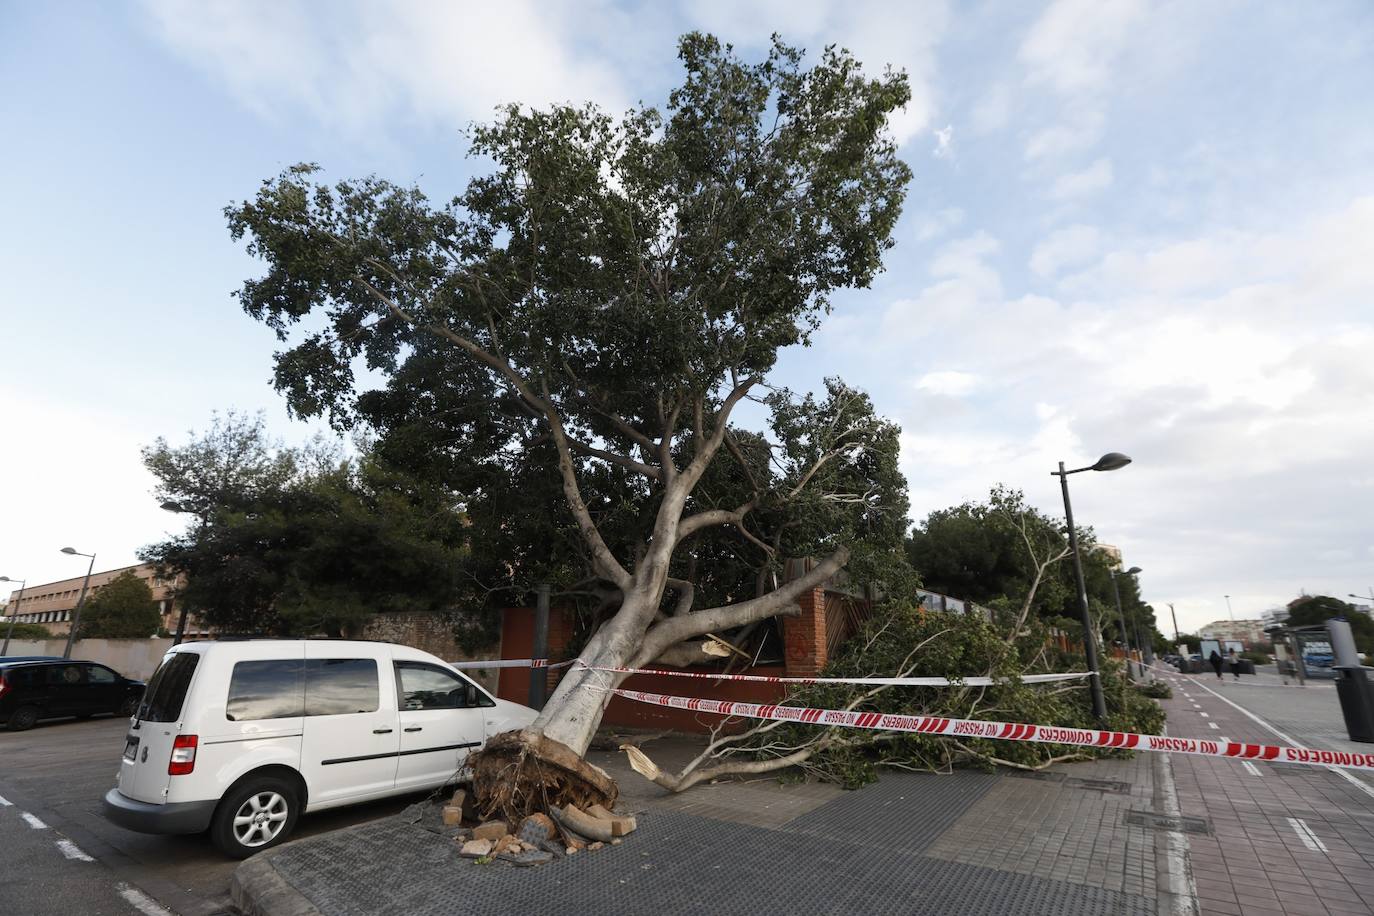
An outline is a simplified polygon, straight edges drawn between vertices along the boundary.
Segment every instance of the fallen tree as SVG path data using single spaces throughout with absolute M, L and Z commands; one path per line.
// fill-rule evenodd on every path
M 823 673 L 823 677 L 945 677 L 957 682 L 975 673 L 997 679 L 992 686 L 913 687 L 907 686 L 808 685 L 790 691 L 783 705 L 802 707 L 1095 728 L 1086 682 L 1024 683 L 1022 676 L 1082 668 L 1082 658 L 1046 650 L 1041 627 L 1010 643 L 999 628 L 978 617 L 934 612 L 903 604 L 872 620 L 859 637 L 850 641 Z M 1035 771 L 1063 761 L 1120 753 L 1106 749 L 820 726 L 780 721 L 762 722 L 738 731 L 739 721 L 721 719 L 701 753 L 676 773 L 663 772 L 640 747 L 622 746 L 635 770 L 661 787 L 677 793 L 713 779 L 794 769 L 853 788 L 872 780 L 881 766 L 916 771 L 944 771 L 956 766 L 998 766 Z M 1109 660 L 1104 666 L 1104 690 L 1108 701 L 1109 729 L 1158 734 L 1164 718 L 1161 708 L 1131 686 L 1119 664 Z
M 272 327 L 289 346 L 277 356 L 275 382 L 298 415 L 326 415 L 340 428 L 364 422 L 396 466 L 424 469 L 451 488 L 469 523 L 474 554 L 489 552 L 480 587 L 518 592 L 544 574 L 597 601 L 580 656 L 591 667 L 641 665 L 665 657 L 687 662 L 779 612 L 848 565 L 870 580 L 900 563 L 907 499 L 896 461 L 897 428 L 875 416 L 867 396 L 832 379 L 823 398 L 800 397 L 766 384 L 780 349 L 807 342 L 837 289 L 866 286 L 880 269 L 910 176 L 885 125 L 911 95 L 903 73 L 867 78 L 849 54 L 829 47 L 807 68 L 801 52 L 777 42 L 765 60 L 749 65 L 709 35 L 691 34 L 679 46 L 687 77 L 668 97 L 665 113 L 642 107 L 617 121 L 591 107 L 504 108 L 495 123 L 471 129 L 471 152 L 494 165 L 451 204 L 432 205 L 420 190 L 375 179 L 322 184 L 315 166 L 300 165 L 265 183 L 253 199 L 227 208 L 231 232 L 268 264 L 265 276 L 246 282 L 237 296 L 246 312 Z M 480 803 L 510 816 L 554 806 L 610 802 L 606 777 L 582 760 L 616 679 L 572 668 L 528 731 L 493 744 L 475 763 Z M 768 431 L 751 433 L 734 426 L 735 410 L 748 401 L 765 408 Z M 821 558 L 791 582 L 778 577 L 785 556 Z M 358 386 L 379 375 L 385 384 L 361 393 Z
M 940 677 L 956 682 L 948 687 L 822 684 L 792 689 L 782 705 L 801 707 L 1096 728 L 1085 680 L 1027 684 L 1026 675 L 1084 670 L 1084 657 L 1053 648 L 1045 618 L 1033 614 L 1042 587 L 1069 552 L 1063 531 L 1025 504 L 1019 492 L 994 489 L 989 506 L 959 532 L 960 540 L 988 538 L 990 531 L 1016 545 L 1013 554 L 1024 576 L 1015 580 L 1024 597 L 1013 600 L 1002 594 L 992 599 L 994 620 L 975 615 L 937 613 L 894 598 L 832 660 L 821 676 L 832 678 L 873 678 Z M 997 766 L 1036 771 L 1060 762 L 1117 752 L 1078 747 L 808 725 L 772 720 L 741 729 L 739 722 L 723 719 L 715 726 L 705 748 L 676 773 L 663 772 L 639 747 L 622 746 L 636 772 L 674 793 L 712 779 L 796 769 L 853 787 L 872 780 L 878 767 L 934 771 L 962 765 Z M 1165 719 L 1161 708 L 1128 681 L 1121 665 L 1104 658 L 1101 663 L 1110 730 L 1157 734 Z M 973 674 L 994 679 L 992 686 L 965 686 L 960 683 Z M 932 552 L 952 547 L 936 539 L 924 546 Z

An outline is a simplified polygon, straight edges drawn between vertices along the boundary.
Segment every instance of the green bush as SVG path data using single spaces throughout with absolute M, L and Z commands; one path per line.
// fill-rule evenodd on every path
M 979 618 L 933 612 L 902 606 L 880 611 L 861 633 L 850 639 L 826 668 L 822 676 L 891 676 L 911 665 L 910 676 L 939 676 L 954 679 L 985 674 L 1008 680 L 991 687 L 891 687 L 859 701 L 855 710 L 1095 729 L 1087 680 L 1028 685 L 1018 679 L 1025 674 L 1085 669 L 1084 658 L 1047 649 L 1044 634 L 1033 631 L 1010 646 L 988 623 Z M 957 766 L 991 767 L 1003 763 L 1034 768 L 1058 756 L 1129 756 L 1130 752 L 1086 747 L 908 733 L 880 733 L 850 729 L 832 729 L 827 742 L 804 766 L 816 775 L 852 788 L 874 780 L 879 765 L 932 771 Z M 1159 705 L 1130 686 L 1121 664 L 1107 660 L 1102 668 L 1109 729 L 1158 735 L 1166 719 Z M 844 709 L 872 688 L 827 684 L 804 687 L 789 694 L 786 705 Z M 817 737 L 817 726 L 788 723 L 759 736 L 754 746 L 760 757 L 770 754 L 762 745 L 793 748 Z
M 24 623 L 16 622 L 11 626 L 7 623 L 4 627 L 0 627 L 0 639 L 9 638 L 15 640 L 45 640 L 54 638 L 53 634 L 45 626 L 35 623 Z
M 1137 683 L 1136 688 L 1143 696 L 1159 699 L 1168 699 L 1172 698 L 1172 690 L 1167 684 L 1159 680 L 1138 684 Z

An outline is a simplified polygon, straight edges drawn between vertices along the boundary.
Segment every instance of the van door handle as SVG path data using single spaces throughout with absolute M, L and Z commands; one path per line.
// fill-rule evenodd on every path
M 392 733 L 393 729 L 391 728 L 379 728 L 373 730 L 373 734 L 385 734 Z
M 407 727 L 403 730 L 408 733 L 411 732 L 417 732 L 422 730 L 422 727 L 416 726 L 412 727 Z

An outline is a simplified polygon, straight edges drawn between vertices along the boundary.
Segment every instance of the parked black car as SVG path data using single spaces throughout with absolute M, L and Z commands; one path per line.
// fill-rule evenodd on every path
M 0 658 L 0 721 L 11 731 L 26 730 L 43 718 L 71 717 L 86 718 L 97 714 L 132 715 L 144 691 L 144 682 L 125 678 L 106 666 L 87 661 L 62 660 L 20 661 Z

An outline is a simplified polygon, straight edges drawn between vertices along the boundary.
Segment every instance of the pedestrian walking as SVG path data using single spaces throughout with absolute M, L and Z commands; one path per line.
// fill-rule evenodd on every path
M 1240 680 L 1240 673 L 1241 661 L 1234 649 L 1228 650 L 1228 664 L 1235 680 Z
M 1212 649 L 1208 659 L 1215 672 L 1218 679 L 1221 680 L 1223 677 L 1222 672 L 1223 658 L 1216 649 Z

